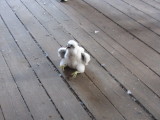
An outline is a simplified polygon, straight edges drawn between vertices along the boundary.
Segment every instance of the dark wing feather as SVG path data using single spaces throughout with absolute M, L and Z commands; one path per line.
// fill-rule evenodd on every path
M 90 55 L 87 53 L 83 52 L 82 54 L 81 52 L 81 60 L 85 63 L 83 64 L 88 65 L 88 63 L 90 60 Z
M 84 63 L 86 63 L 85 54 L 83 53 L 81 53 L 81 58 Z
M 58 53 L 59 57 L 64 58 L 66 52 L 66 48 L 59 48 Z

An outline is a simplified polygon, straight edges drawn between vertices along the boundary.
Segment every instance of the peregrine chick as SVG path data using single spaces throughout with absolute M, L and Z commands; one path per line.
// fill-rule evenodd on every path
M 67 47 L 62 47 L 58 49 L 58 55 L 61 59 L 60 64 L 61 69 L 64 71 L 64 68 L 67 66 L 71 68 L 76 69 L 76 71 L 72 73 L 73 78 L 75 78 L 76 77 L 78 73 L 83 73 L 85 70 L 85 66 L 88 65 L 88 64 L 90 60 L 90 55 L 84 51 L 85 50 L 81 47 L 77 45 L 79 44 L 75 41 L 73 40 L 69 40 L 71 41 L 68 41 Z

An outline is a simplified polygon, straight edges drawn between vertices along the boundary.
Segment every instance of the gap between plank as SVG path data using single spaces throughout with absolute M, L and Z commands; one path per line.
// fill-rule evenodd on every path
M 160 9 L 148 3 L 143 0 L 141 0 L 141 1 L 150 6 L 158 10 L 160 10 Z
M 5 119 L 3 120 L 7 120 L 6 119 L 4 115 L 4 113 L 0 104 L 0 108 L 3 118 Z M 2 54 L 2 53 L 1 52 L 1 54 Z

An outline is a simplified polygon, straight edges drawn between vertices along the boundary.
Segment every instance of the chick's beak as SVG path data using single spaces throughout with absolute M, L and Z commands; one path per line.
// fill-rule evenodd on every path
M 71 46 L 69 45 L 65 46 L 69 49 Z

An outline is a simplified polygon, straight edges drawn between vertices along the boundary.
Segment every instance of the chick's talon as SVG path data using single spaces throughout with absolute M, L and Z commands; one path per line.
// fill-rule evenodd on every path
M 66 66 L 64 65 L 59 67 L 62 69 L 62 70 L 63 72 Z
M 72 76 L 72 78 L 76 78 L 76 77 L 79 72 L 77 71 L 76 71 L 71 74 Z

